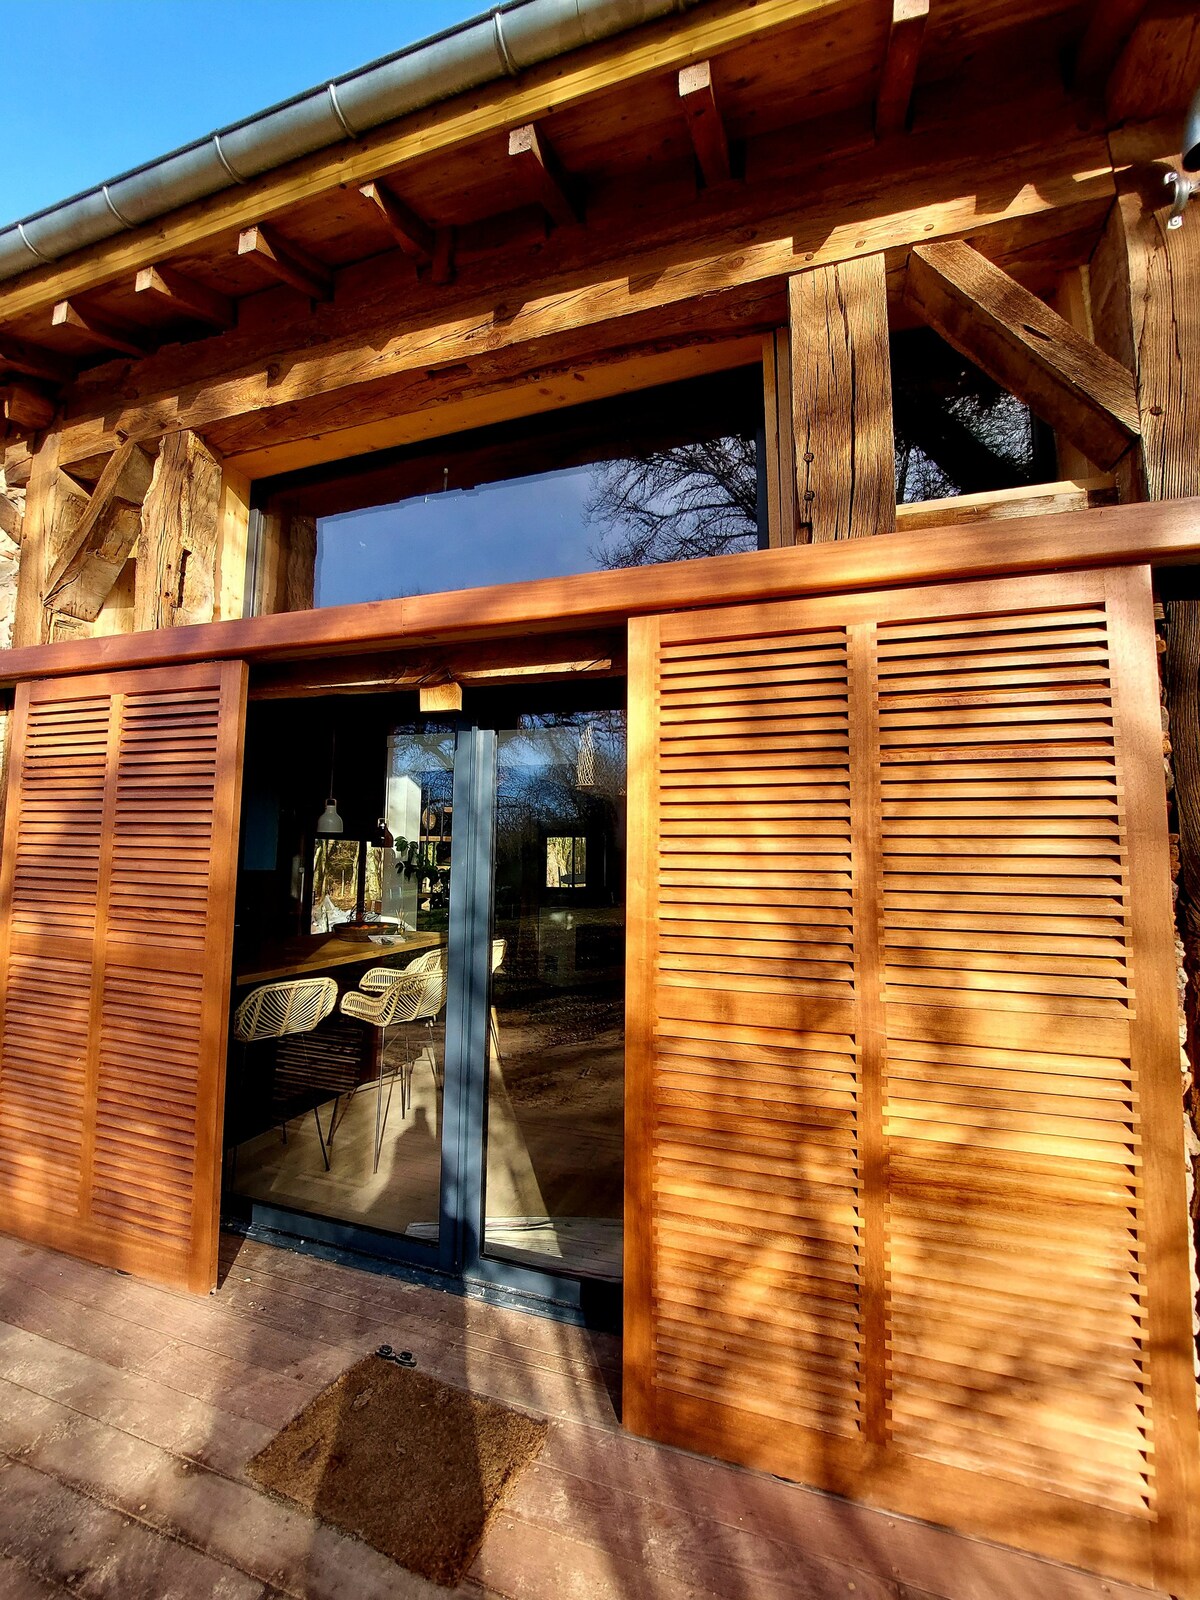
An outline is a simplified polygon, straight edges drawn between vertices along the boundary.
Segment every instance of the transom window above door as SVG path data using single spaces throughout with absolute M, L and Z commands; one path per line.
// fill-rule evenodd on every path
M 272 595 L 271 551 L 261 554 L 258 610 L 322 607 L 747 551 L 766 545 L 762 373 L 758 366 L 727 371 L 448 437 L 277 480 L 271 487 L 270 533 L 287 545 Z

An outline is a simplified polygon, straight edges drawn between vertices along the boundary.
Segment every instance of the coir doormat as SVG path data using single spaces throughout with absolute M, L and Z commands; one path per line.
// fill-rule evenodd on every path
M 248 1465 L 247 1474 L 258 1484 L 375 1547 L 405 1567 L 445 1586 L 456 1583 L 472 1560 L 505 1487 L 542 1448 L 547 1424 L 492 1401 L 482 1399 L 374 1354 L 356 1364 L 308 1404 Z

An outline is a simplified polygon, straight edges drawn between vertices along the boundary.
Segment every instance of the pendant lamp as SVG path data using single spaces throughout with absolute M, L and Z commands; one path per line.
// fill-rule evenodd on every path
M 337 809 L 336 799 L 333 793 L 336 746 L 336 729 L 331 736 L 331 766 L 329 788 L 330 792 L 327 798 L 326 805 L 317 822 L 315 831 L 318 837 L 342 836 L 343 830 L 343 821 Z

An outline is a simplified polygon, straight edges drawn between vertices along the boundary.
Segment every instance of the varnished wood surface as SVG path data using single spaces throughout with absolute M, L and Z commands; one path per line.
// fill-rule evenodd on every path
M 626 1355 L 630 1426 L 659 1437 L 1193 1596 L 1200 1580 L 1192 1513 L 1200 1464 L 1192 1385 L 1188 1248 L 1166 834 L 1149 572 L 1141 568 L 678 613 L 631 627 L 630 670 L 646 718 L 638 802 L 653 814 L 630 838 L 631 889 L 645 878 L 652 928 L 630 916 L 630 972 L 650 1011 L 632 1026 L 627 1090 L 632 1113 L 627 1282 L 636 1283 Z
M 215 1282 L 222 1108 L 247 671 L 239 662 L 23 685 L 15 718 L 0 876 L 0 1226 L 148 1277 L 205 1291 Z
M 775 549 L 663 565 L 290 613 L 0 652 L 0 684 L 28 678 L 231 657 L 266 660 L 401 647 L 526 632 L 562 632 L 566 626 L 602 626 L 630 616 L 674 608 L 777 599 L 973 578 L 1128 563 L 1190 564 L 1200 560 L 1200 498 L 1097 508 L 1047 517 L 1015 517 L 999 526 L 949 526 L 870 538 L 836 541 L 817 547 Z
M 614 1395 L 620 1351 L 618 1340 L 257 1244 L 225 1238 L 218 1292 L 199 1300 L 0 1238 L 0 1591 L 21 1600 L 57 1600 L 69 1590 L 132 1600 L 289 1597 L 293 1600 L 491 1600 L 831 1600 L 1163 1600 L 1149 1592 L 860 1506 L 769 1477 L 660 1447 L 620 1432 Z M 423 1372 L 550 1419 L 549 1437 L 539 1461 L 515 1482 L 463 1582 L 451 1591 L 422 1583 L 363 1545 L 261 1494 L 245 1480 L 245 1462 L 328 1382 L 379 1343 L 411 1348 Z
M 316 935 L 264 946 L 246 954 L 239 963 L 234 981 L 240 986 L 320 973 L 349 965 L 389 964 L 390 958 L 411 955 L 442 942 L 437 934 L 415 934 L 395 937 L 394 942 L 382 944 L 339 937 L 335 932 L 329 935 Z

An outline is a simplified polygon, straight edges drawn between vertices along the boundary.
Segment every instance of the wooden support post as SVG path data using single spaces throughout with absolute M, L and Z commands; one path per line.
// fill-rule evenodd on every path
M 51 351 L 45 350 L 13 335 L 0 331 L 0 368 L 7 368 L 22 375 L 53 383 L 65 383 L 71 379 L 75 370 L 73 363 Z
M 683 68 L 678 75 L 678 91 L 696 158 L 705 186 L 711 188 L 731 178 L 731 164 L 728 138 L 714 90 L 710 62 L 702 61 Z
M 788 283 L 792 407 L 796 481 L 797 543 L 845 539 L 894 531 L 896 518 L 894 445 L 884 256 L 878 254 L 795 274 Z
M 1132 377 L 1127 369 L 1073 329 L 1064 319 L 965 242 L 957 240 L 915 247 L 910 256 L 907 284 L 908 301 L 933 329 L 1077 446 L 1091 462 L 1104 470 L 1113 470 L 1139 435 L 1139 418 Z
M 766 452 L 765 466 L 767 501 L 768 541 L 771 547 L 791 545 L 796 542 L 796 479 L 792 417 L 791 372 L 788 329 L 781 328 L 763 336 L 764 415 Z
M 907 125 L 929 10 L 929 0 L 893 0 L 888 42 L 875 106 L 875 133 L 878 140 L 900 133 Z
M 535 123 L 528 123 L 510 131 L 508 145 L 511 168 L 519 183 L 532 200 L 541 205 L 552 221 L 561 226 L 582 221 L 582 209 L 577 186 L 565 172 L 546 136 Z
M 297 290 L 312 300 L 327 300 L 333 296 L 333 274 L 330 268 L 299 246 L 283 239 L 273 228 L 260 224 L 243 230 L 239 235 L 238 255 L 253 259 L 273 277 Z
M 219 536 L 217 557 L 215 620 L 241 619 L 246 614 L 246 591 L 248 558 L 251 484 L 243 475 L 226 465 L 222 471 L 221 491 L 219 509 Z
M 434 251 L 430 273 L 431 281 L 439 286 L 454 283 L 456 272 L 457 229 L 452 226 L 445 226 L 436 230 L 434 241 Z
M 154 460 L 133 441 L 125 441 L 114 450 L 67 542 L 62 546 L 46 583 L 45 605 L 79 620 L 95 621 L 136 543 L 140 525 L 139 508 L 150 486 Z
M 52 326 L 72 328 L 84 333 L 100 344 L 121 354 L 137 357 L 145 355 L 151 347 L 151 341 L 145 332 L 104 314 L 82 306 L 77 301 L 63 300 L 55 305 L 52 312 Z
M 23 432 L 38 432 L 48 427 L 54 419 L 55 407 L 53 398 L 40 388 L 26 382 L 12 382 L 0 391 L 2 398 L 2 412 L 5 423 Z
M 204 322 L 220 330 L 232 328 L 236 322 L 236 303 L 229 297 L 195 281 L 168 265 L 163 264 L 143 268 L 136 275 L 135 293 L 156 299 L 178 314 Z
M 1200 234 L 1191 215 L 1177 231 L 1166 228 L 1167 193 L 1162 180 L 1171 163 L 1155 160 L 1165 145 L 1163 129 L 1129 127 L 1112 135 L 1113 160 L 1118 172 L 1118 199 L 1091 264 L 1092 309 L 1097 338 L 1134 368 L 1141 421 L 1140 449 L 1134 452 L 1127 491 L 1156 501 L 1200 494 L 1200 449 L 1197 445 L 1196 418 L 1200 411 Z M 1178 831 L 1178 924 L 1185 951 L 1187 1047 L 1193 1079 L 1188 1096 L 1192 1127 L 1200 1133 L 1200 1093 L 1195 1082 L 1200 1068 L 1200 599 L 1179 599 L 1166 602 L 1166 647 L 1162 668 L 1174 786 L 1175 821 Z M 1200 1187 L 1193 1187 L 1193 1222 L 1200 1212 Z M 1193 1157 L 1193 1174 L 1200 1180 L 1200 1164 Z
M 432 260 L 434 251 L 434 229 L 383 182 L 376 180 L 360 186 L 359 192 L 386 225 L 402 251 L 422 266 Z
M 32 457 L 23 527 L 22 554 L 18 572 L 17 600 L 13 628 L 13 647 L 46 643 L 50 637 L 50 615 L 44 603 L 47 576 L 57 559 L 59 551 L 85 510 L 86 500 L 75 485 L 59 467 L 59 433 L 49 431 Z
M 143 506 L 138 546 L 134 617 L 136 630 L 213 620 L 215 606 L 215 576 L 221 489 L 221 464 L 198 436 L 188 430 L 165 436 Z

